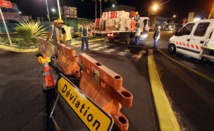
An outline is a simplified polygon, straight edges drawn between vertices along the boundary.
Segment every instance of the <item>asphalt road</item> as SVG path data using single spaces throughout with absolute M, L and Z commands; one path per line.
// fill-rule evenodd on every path
M 51 110 L 57 94 L 55 90 L 51 90 L 43 92 L 41 85 L 44 81 L 41 71 L 42 71 L 42 66 L 37 62 L 36 53 L 16 53 L 0 50 L 0 79 L 0 100 L 1 104 L 0 113 L 0 130 L 15 131 L 13 130 L 28 131 L 42 131 L 46 130 L 49 131 L 56 130 L 54 123 L 49 117 L 49 114 Z M 214 84 L 206 78 L 213 78 L 213 63 L 202 63 L 196 60 L 178 55 L 172 56 L 165 56 L 168 54 L 166 50 L 168 42 L 168 38 L 172 35 L 170 32 L 162 32 L 161 38 L 158 46 L 159 50 L 154 50 L 154 56 L 158 71 L 165 90 L 171 103 L 173 109 L 179 121 L 182 130 L 192 130 L 197 131 L 214 129 L 212 122 L 213 122 L 214 110 L 213 104 Z M 152 33 L 151 33 L 146 43 L 142 46 L 137 48 L 133 45 L 127 47 L 127 45 L 101 42 L 90 43 L 90 52 L 84 52 L 119 74 L 123 77 L 123 86 L 134 95 L 133 105 L 130 109 L 122 108 L 121 111 L 129 120 L 129 131 L 160 130 L 154 102 L 153 99 L 148 71 L 147 58 L 147 49 L 152 47 L 153 43 L 151 37 Z M 53 116 L 57 122 L 59 127 L 62 131 L 66 130 L 79 131 L 83 131 L 88 130 L 81 121 L 61 97 L 58 102 Z M 59 72 L 60 71 L 54 69 L 53 67 L 52 72 L 54 76 L 56 80 Z M 73 46 L 78 54 L 80 53 L 80 45 Z M 118 129 L 114 124 L 113 131 L 117 131 Z M 77 85 L 78 87 L 78 81 L 73 81 Z M 197 70 L 198 74 L 191 70 Z M 178 63 L 185 64 L 182 66 Z M 185 68 L 190 66 L 190 69 Z
M 41 85 L 44 82 L 42 74 L 42 66 L 37 61 L 36 53 L 15 53 L 2 50 L 0 51 L 1 61 L 0 67 L 1 85 L 1 98 L 0 96 L 1 103 L 0 116 L 1 120 L 0 125 L 0 130 L 8 130 L 6 131 L 21 130 L 23 131 L 28 130 L 34 131 L 43 130 L 55 130 L 56 128 L 53 122 L 48 116 L 56 98 L 56 92 L 53 90 L 43 92 Z M 128 109 L 122 108 L 121 111 L 129 120 L 129 129 L 134 131 L 143 130 L 158 130 L 158 124 L 154 108 L 148 76 L 147 65 L 147 57 L 140 57 L 143 55 L 140 52 L 145 50 L 142 48 L 130 47 L 131 52 L 127 54 L 122 54 L 123 56 L 117 54 L 127 48 L 125 45 L 119 45 L 118 51 L 104 53 L 101 49 L 97 51 L 84 52 L 86 53 L 102 63 L 114 71 L 123 76 L 124 79 L 123 84 L 124 88 L 130 91 L 134 96 L 133 106 Z M 58 124 L 60 130 L 64 130 L 83 131 L 87 129 L 80 120 L 61 97 L 58 102 L 54 113 L 54 117 Z M 119 44 L 112 44 L 104 49 L 112 49 Z M 57 79 L 58 70 L 53 69 L 54 78 Z M 116 131 L 119 129 L 114 125 L 112 130 Z M 77 55 L 79 52 L 79 47 L 76 47 Z M 98 45 L 102 45 L 106 42 L 102 42 Z

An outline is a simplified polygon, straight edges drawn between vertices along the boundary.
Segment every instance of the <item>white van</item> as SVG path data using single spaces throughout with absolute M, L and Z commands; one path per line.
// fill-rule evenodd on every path
M 169 41 L 168 50 L 170 54 L 180 53 L 200 60 L 204 58 L 203 55 L 204 48 L 206 47 L 208 40 L 209 39 L 211 38 L 213 30 L 214 30 L 214 19 L 205 19 L 207 20 L 202 20 L 190 22 L 185 25 L 171 37 Z M 214 37 L 212 38 L 214 39 Z M 212 41 L 214 42 L 214 40 Z

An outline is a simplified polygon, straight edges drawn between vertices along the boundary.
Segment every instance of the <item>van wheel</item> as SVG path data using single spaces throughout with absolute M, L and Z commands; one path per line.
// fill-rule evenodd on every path
M 201 59 L 202 62 L 206 63 L 207 61 L 207 59 L 203 57 Z
M 169 54 L 174 55 L 176 53 L 176 49 L 175 45 L 171 44 L 168 46 L 168 50 Z

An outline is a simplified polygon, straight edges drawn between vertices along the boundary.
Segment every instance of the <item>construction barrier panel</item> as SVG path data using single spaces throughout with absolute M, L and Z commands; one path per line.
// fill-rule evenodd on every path
M 38 39 L 39 46 L 38 44 L 38 52 L 41 54 L 43 54 L 47 56 L 48 57 L 50 57 L 54 55 L 54 46 L 51 44 L 50 44 L 44 39 L 40 37 Z
M 121 107 L 123 106 L 127 108 L 131 107 L 132 106 L 133 96 L 131 93 L 122 86 L 123 78 L 119 75 L 89 56 L 83 53 L 80 53 L 80 60 L 83 66 L 82 77 L 81 75 L 80 85 L 80 89 L 88 96 L 98 105 L 105 111 L 110 114 L 113 118 L 115 123 L 118 127 L 119 129 L 123 131 L 127 131 L 129 126 L 129 124 L 128 120 L 120 111 Z
M 78 78 L 80 77 L 80 68 L 77 62 L 78 62 L 78 56 L 76 55 L 76 51 L 73 49 L 69 47 L 67 47 L 63 44 L 59 44 L 59 52 L 57 60 L 57 63 L 59 67 L 63 72 L 66 75 L 73 75 Z

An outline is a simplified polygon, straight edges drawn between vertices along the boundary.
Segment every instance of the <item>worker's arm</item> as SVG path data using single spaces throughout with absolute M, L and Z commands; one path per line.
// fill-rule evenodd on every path
M 48 35 L 47 39 L 46 40 L 48 43 L 50 36 L 51 38 L 52 33 L 53 32 L 49 32 Z
M 52 28 L 54 27 L 52 26 L 49 27 L 49 31 L 46 41 L 48 42 L 51 36 L 52 36 L 53 30 Z

